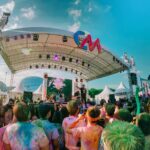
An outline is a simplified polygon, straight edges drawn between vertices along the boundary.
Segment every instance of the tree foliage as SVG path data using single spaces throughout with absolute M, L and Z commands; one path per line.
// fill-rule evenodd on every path
M 95 98 L 95 94 L 96 95 L 102 92 L 102 89 L 98 89 L 92 88 L 90 90 L 89 88 L 88 95 L 89 93 L 90 97 Z

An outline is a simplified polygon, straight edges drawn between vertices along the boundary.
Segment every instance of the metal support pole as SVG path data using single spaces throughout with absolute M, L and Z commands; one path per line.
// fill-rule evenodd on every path
M 130 97 L 134 96 L 133 95 L 133 88 L 131 79 L 130 70 L 128 69 L 127 71 L 129 84 L 130 93 Z

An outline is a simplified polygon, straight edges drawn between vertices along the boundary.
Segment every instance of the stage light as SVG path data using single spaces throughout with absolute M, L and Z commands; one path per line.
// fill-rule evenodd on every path
M 63 56 L 62 59 L 62 61 L 65 61 L 65 56 Z
M 33 34 L 33 41 L 38 41 L 39 37 L 39 34 Z
M 67 42 L 67 36 L 63 36 L 63 42 Z
M 113 61 L 115 61 L 116 60 L 114 56 L 113 57 Z
M 16 36 L 14 36 L 14 40 L 17 40 L 19 38 Z
M 47 54 L 46 58 L 47 56 L 47 59 L 50 59 L 50 54 Z
M 20 38 L 23 39 L 24 39 L 24 35 L 20 35 Z
M 53 58 L 54 61 L 59 61 L 59 58 L 57 54 L 55 54 Z
M 117 58 L 116 61 L 118 64 L 120 62 Z
M 85 62 L 82 62 L 82 66 L 84 66 Z
M 10 40 L 8 36 L 6 39 L 6 42 L 9 42 Z
M 10 14 L 9 12 L 3 12 L 3 14 L 1 18 L 0 19 L 0 30 L 1 30 L 7 25 Z
M 40 60 L 42 57 L 42 55 L 40 53 L 39 56 Z
M 69 62 L 72 62 L 72 58 L 69 58 Z
M 44 65 L 43 63 L 41 67 L 42 67 L 43 69 Z
M 39 68 L 39 66 L 37 65 L 34 67 Z
M 31 38 L 31 34 L 27 34 L 27 36 L 26 34 L 27 38 Z

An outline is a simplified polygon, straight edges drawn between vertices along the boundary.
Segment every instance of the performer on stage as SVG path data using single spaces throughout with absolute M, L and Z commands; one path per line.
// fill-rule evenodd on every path
M 83 104 L 84 102 L 86 107 L 86 97 L 87 91 L 84 84 L 83 84 L 81 88 L 80 87 L 81 96 L 81 100 Z

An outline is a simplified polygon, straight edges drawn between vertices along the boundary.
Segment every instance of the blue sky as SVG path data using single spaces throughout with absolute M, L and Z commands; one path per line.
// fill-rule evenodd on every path
M 10 20 L 6 29 L 10 29 L 14 28 L 35 26 L 50 27 L 58 28 L 72 31 L 81 30 L 88 32 L 95 38 L 99 38 L 103 46 L 107 48 L 113 53 L 119 57 L 121 57 L 125 51 L 130 56 L 134 56 L 139 76 L 146 78 L 150 73 L 150 21 L 150 0 L 31 0 L 33 1 L 25 0 L 0 0 L 0 12 L 5 9 L 10 9 L 12 13 Z M 125 73 L 121 74 L 114 75 L 93 81 L 89 82 L 89 87 L 102 88 L 106 85 L 109 85 L 114 88 L 122 81 L 128 86 L 127 77 Z M 0 76 L 0 80 L 7 80 L 4 73 L 8 71 L 2 61 L 0 59 L 0 65 L 2 69 Z M 26 73 L 23 73 L 22 76 L 26 76 Z

